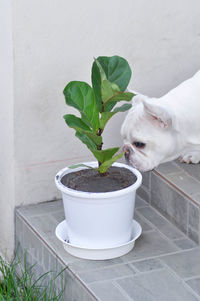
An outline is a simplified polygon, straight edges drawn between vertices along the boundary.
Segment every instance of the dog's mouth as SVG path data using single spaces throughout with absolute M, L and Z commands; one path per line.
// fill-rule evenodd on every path
M 136 161 L 131 158 L 133 157 L 129 157 L 125 156 L 126 162 L 127 164 L 139 170 L 141 169 L 141 167 L 139 163 L 139 162 Z
M 156 167 L 150 167 L 146 166 L 145 168 L 144 164 L 143 164 L 138 161 L 137 161 L 132 157 L 127 158 L 125 157 L 127 165 L 129 165 L 138 170 L 141 172 L 153 171 L 152 170 Z

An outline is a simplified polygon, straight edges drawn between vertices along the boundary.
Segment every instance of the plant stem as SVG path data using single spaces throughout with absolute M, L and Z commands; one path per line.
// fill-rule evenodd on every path
M 103 129 L 99 128 L 98 133 L 97 131 L 97 136 L 101 136 L 103 132 Z M 100 144 L 102 145 L 98 145 L 97 149 L 100 150 L 102 150 L 103 143 Z M 105 176 L 106 174 L 107 173 L 102 173 L 99 171 L 100 176 Z M 102 163 L 99 161 L 98 162 L 98 167 L 99 169 Z
M 103 129 L 99 128 L 98 133 L 97 131 L 97 136 L 101 136 L 103 132 Z

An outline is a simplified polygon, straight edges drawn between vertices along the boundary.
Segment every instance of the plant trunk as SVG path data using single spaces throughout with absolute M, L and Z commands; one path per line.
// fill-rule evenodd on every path
M 103 131 L 100 127 L 99 130 L 97 134 L 97 136 L 101 136 Z M 106 176 L 107 174 L 107 172 L 103 173 L 102 173 L 99 171 L 98 171 L 101 177 L 102 176 Z M 102 150 L 103 143 L 97 147 L 98 150 Z M 98 169 L 100 167 L 102 163 L 99 161 L 98 162 Z

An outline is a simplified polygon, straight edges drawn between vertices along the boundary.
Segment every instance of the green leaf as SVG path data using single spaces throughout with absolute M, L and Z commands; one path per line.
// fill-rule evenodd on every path
M 80 131 L 83 133 L 89 138 L 97 145 L 95 146 L 100 146 L 102 143 L 102 136 L 98 136 L 92 132 L 88 131 Z
M 95 100 L 95 98 L 93 90 L 87 83 L 83 82 L 75 81 L 71 81 L 65 88 L 63 92 L 65 96 L 66 104 L 75 108 L 78 109 L 82 116 L 88 121 L 87 124 L 90 124 L 94 131 L 97 131 L 99 128 L 99 113 Z
M 85 133 L 78 131 L 77 131 L 75 135 L 76 135 L 76 137 L 80 139 L 90 150 L 94 150 L 97 149 L 97 145 L 93 142 L 91 138 L 88 137 Z
M 103 81 L 107 81 L 106 86 L 110 81 L 110 85 L 113 85 L 113 89 L 115 91 L 114 84 L 120 91 L 124 91 L 127 87 L 130 80 L 131 74 L 131 70 L 127 61 L 123 58 L 118 56 L 106 57 L 97 57 L 94 62 L 92 68 L 92 85 L 94 90 L 95 98 L 100 113 L 105 110 L 102 106 L 103 100 L 107 99 L 116 94 L 117 93 L 113 93 L 108 97 L 104 95 L 111 92 L 105 91 L 106 87 L 102 87 Z M 114 101 L 112 104 L 107 105 L 106 111 L 110 111 L 114 107 L 115 103 Z M 112 90 L 109 86 L 109 90 Z
M 104 104 L 110 100 L 114 95 L 118 95 L 118 94 L 120 91 L 119 87 L 116 85 L 112 83 L 107 80 L 103 80 L 102 83 L 101 91 L 102 95 L 102 99 Z
M 93 149 L 91 150 L 97 160 L 102 163 L 112 158 L 115 153 L 119 150 L 119 147 L 114 147 L 116 148 L 111 148 L 104 150 L 95 150 Z
M 116 161 L 120 158 L 122 158 L 124 154 L 124 152 L 121 153 L 115 156 L 101 164 L 101 166 L 99 168 L 100 173 L 105 173 L 110 166 Z
M 103 80 L 101 89 L 102 87 L 101 93 L 102 91 L 102 96 L 104 111 L 110 111 L 114 106 L 117 102 L 122 101 L 129 101 L 133 98 L 134 94 L 129 92 L 122 92 L 117 85 L 112 83 L 107 80 Z M 107 105 L 110 101 L 111 103 L 111 105 Z
M 97 58 L 98 61 L 101 65 L 106 75 L 107 79 L 108 80 L 112 83 L 114 83 L 119 87 L 121 91 L 125 91 L 129 83 L 131 76 L 131 70 L 129 65 L 127 61 L 123 58 L 119 56 L 115 56 L 109 57 L 102 56 Z
M 89 169 L 94 169 L 94 168 L 88 165 L 84 164 L 77 164 L 69 166 L 70 169 L 74 169 L 80 167 L 87 167 Z
M 119 92 L 118 94 L 114 95 L 106 102 L 105 107 L 105 111 L 108 112 L 112 110 L 113 108 L 117 103 L 117 102 L 122 101 L 130 101 L 135 95 L 135 94 L 128 92 Z
M 100 128 L 103 129 L 105 128 L 105 126 L 111 117 L 117 113 L 118 112 L 124 112 L 130 109 L 132 105 L 130 104 L 124 104 L 121 106 L 116 108 L 111 112 L 102 112 L 101 115 L 100 124 Z
M 77 129 L 77 133 L 78 132 L 80 136 L 81 134 L 81 139 L 84 139 L 85 142 L 84 142 L 88 147 L 90 149 L 92 148 L 97 149 L 98 146 L 101 146 L 102 142 L 102 137 L 100 136 L 98 136 L 92 132 L 88 131 L 85 131 Z M 82 142 L 84 141 L 82 140 L 81 140 Z
M 114 109 L 113 112 L 114 113 L 120 112 L 124 112 L 128 110 L 132 107 L 132 104 L 123 104 L 123 105 Z
M 81 119 L 71 114 L 68 114 L 64 116 L 64 118 L 68 126 L 75 129 L 76 131 L 81 132 L 81 133 L 86 135 L 90 140 L 95 143 L 96 146 L 100 146 L 102 143 L 102 137 L 100 136 L 98 136 L 93 132 L 91 130 Z
M 100 127 L 102 130 L 106 127 L 105 126 L 111 117 L 117 113 L 113 112 L 102 112 L 101 115 L 100 123 Z
M 95 59 L 95 63 L 96 63 L 98 68 L 100 72 L 101 81 L 106 80 L 107 80 L 107 78 L 105 72 L 102 67 L 100 63 L 99 63 L 97 59 Z
M 133 98 L 134 94 L 129 92 L 118 92 L 118 93 L 113 95 L 111 98 L 106 101 L 106 102 L 111 101 L 119 102 L 120 101 L 129 101 Z
M 92 66 L 92 75 L 91 77 L 93 89 L 95 96 L 96 104 L 100 113 L 102 110 L 102 105 L 101 88 L 101 78 L 100 71 L 97 65 L 96 61 L 95 60 Z
M 91 131 L 91 129 L 83 122 L 81 118 L 75 117 L 77 116 L 70 114 L 68 114 L 64 116 L 65 121 L 69 127 L 73 128 L 77 130 L 77 129 L 81 129 L 87 131 Z
M 86 115 L 82 113 L 81 116 L 82 121 L 90 128 L 92 127 L 90 122 L 87 117 L 88 116 L 84 116 Z
M 110 112 L 116 104 L 118 102 L 114 101 L 110 101 L 106 103 L 104 108 L 105 112 Z

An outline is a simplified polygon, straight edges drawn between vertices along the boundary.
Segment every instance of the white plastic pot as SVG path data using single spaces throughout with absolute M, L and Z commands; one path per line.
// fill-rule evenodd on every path
M 118 246 L 128 242 L 131 238 L 132 230 L 132 225 L 135 203 L 135 197 L 136 189 L 141 185 L 142 179 L 141 173 L 135 169 L 122 163 L 114 163 L 113 166 L 122 167 L 127 168 L 136 175 L 137 179 L 135 183 L 128 187 L 117 191 L 101 193 L 85 192 L 77 191 L 64 186 L 61 182 L 62 177 L 68 173 L 84 169 L 84 167 L 80 167 L 76 169 L 65 168 L 58 172 L 55 178 L 56 186 L 62 193 L 62 195 L 68 232 L 67 234 L 69 238 L 70 243 L 77 246 L 88 248 L 110 248 Z M 92 167 L 97 167 L 97 162 L 89 162 L 83 163 Z

